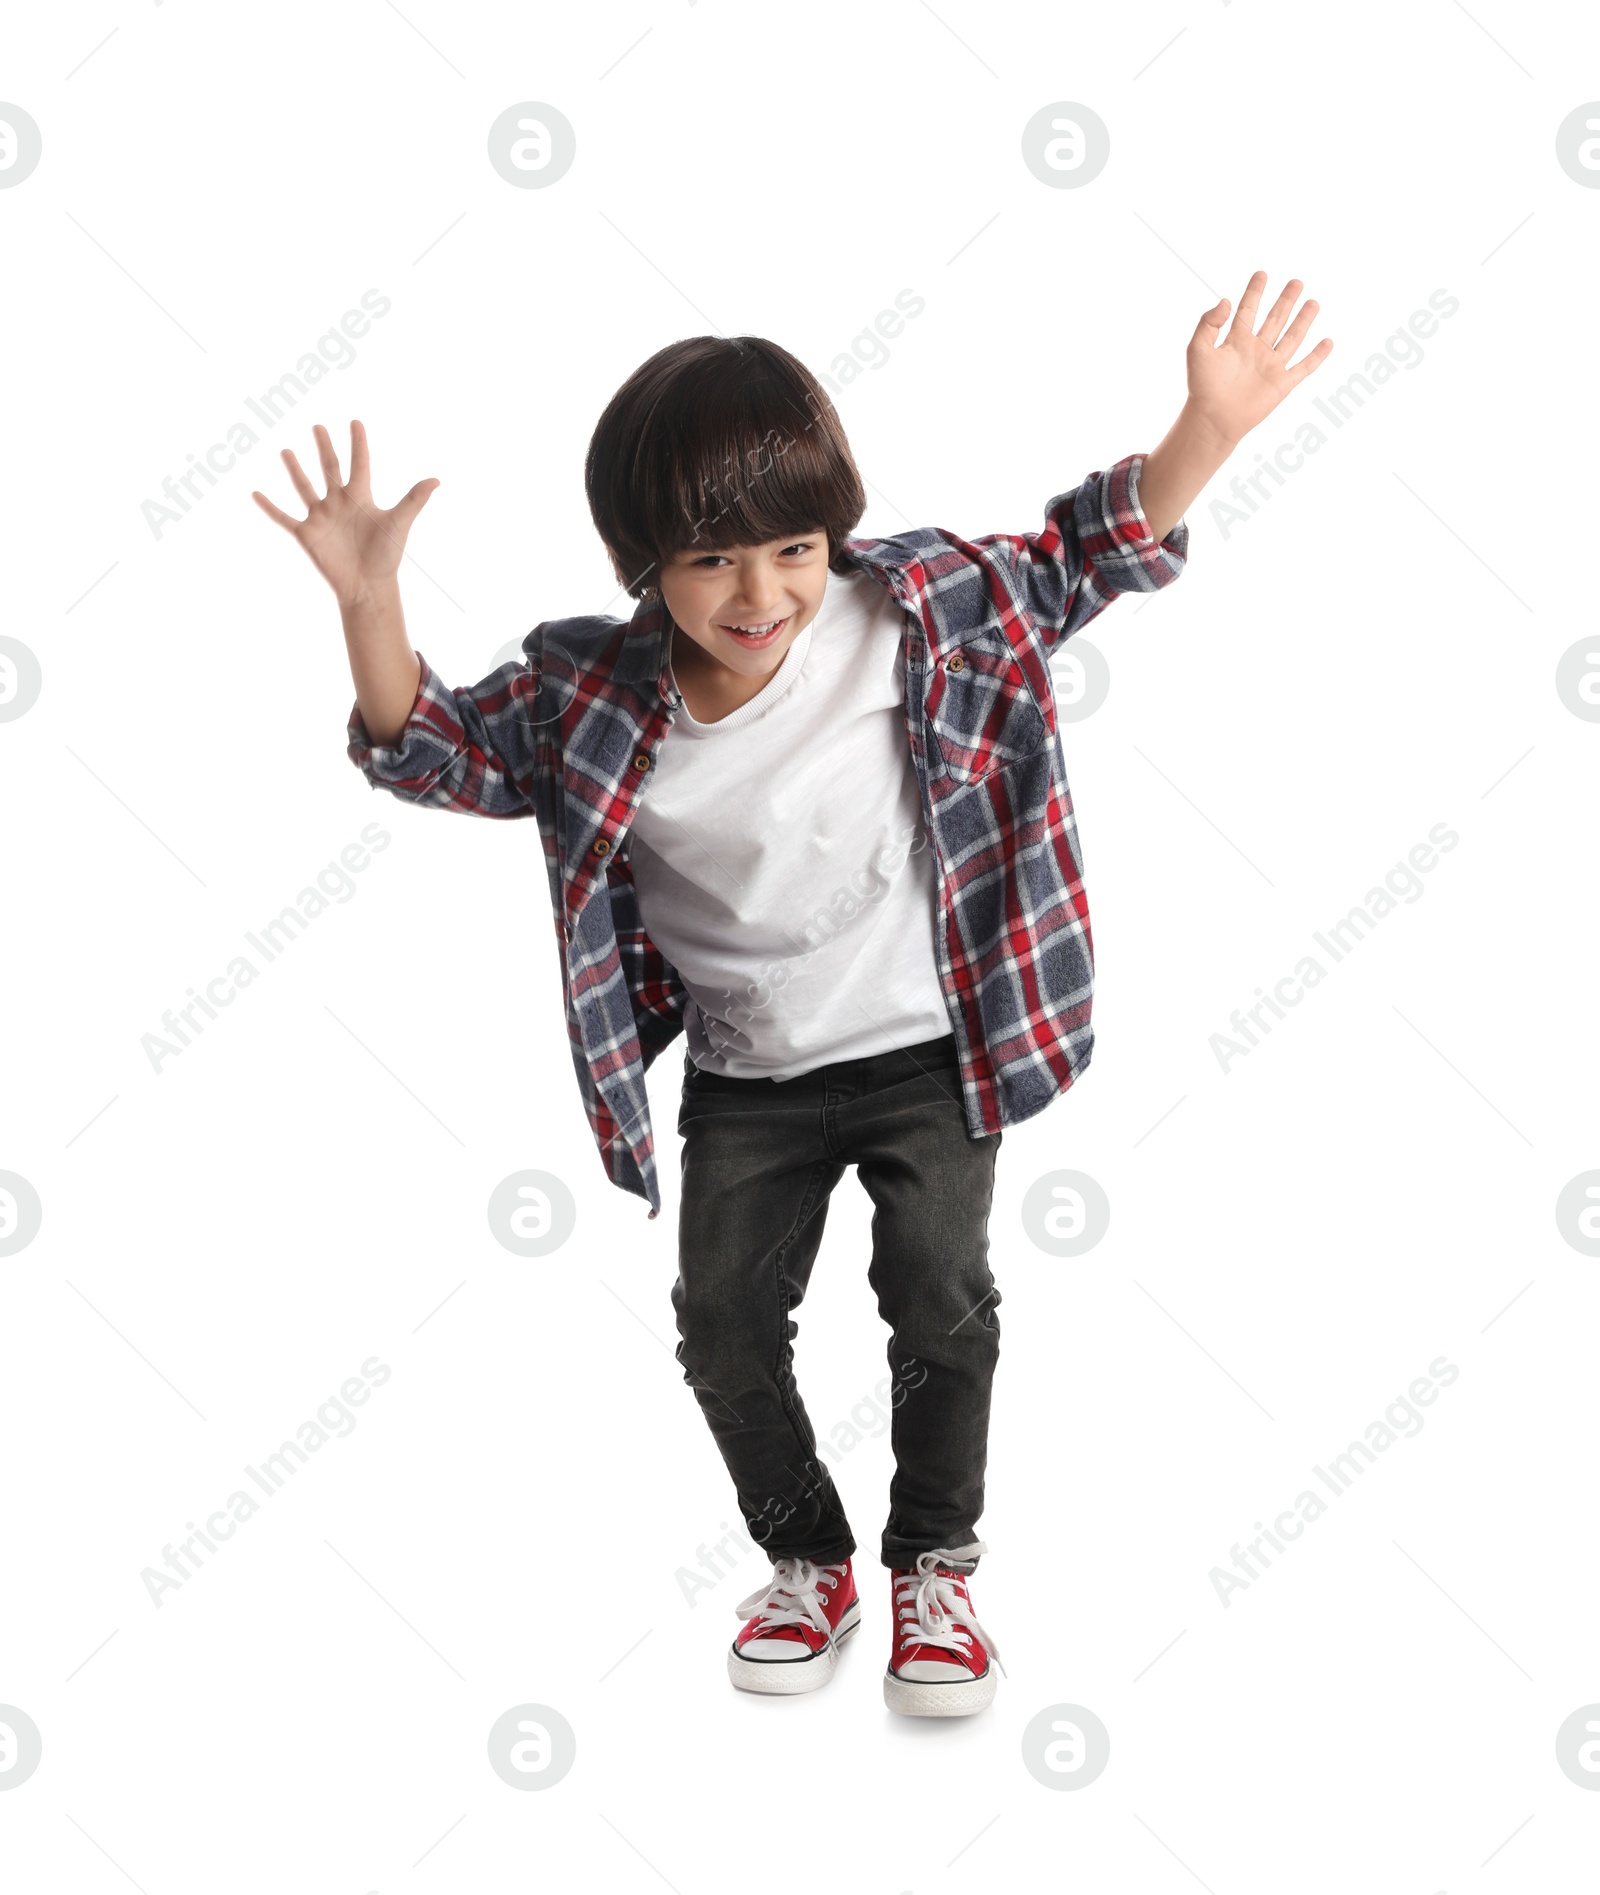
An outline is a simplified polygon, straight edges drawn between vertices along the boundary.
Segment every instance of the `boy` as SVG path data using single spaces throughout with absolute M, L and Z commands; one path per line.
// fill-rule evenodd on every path
M 791 1695 L 826 1683 L 861 1615 L 850 1561 L 856 1546 L 794 1383 L 791 1346 L 833 1187 L 852 1163 L 875 1204 L 870 1282 L 890 1332 L 893 1476 L 883 1548 L 894 1623 L 884 1693 L 890 1709 L 917 1716 L 969 1715 L 992 1701 L 998 1650 L 972 1608 L 1000 1298 L 987 1262 L 987 1220 L 1001 1129 L 1036 1114 L 1081 1073 L 1091 1054 L 1092 941 L 1049 669 L 1050 652 L 1122 592 L 1169 585 L 1186 563 L 1185 510 L 1230 453 L 1332 349 L 1328 339 L 1291 368 L 1317 308 L 1294 278 L 1253 333 L 1266 273 L 1255 272 L 1221 346 L 1227 298 L 1202 317 L 1187 350 L 1188 401 L 1157 450 L 1123 459 L 1048 503 L 1043 533 L 963 539 L 936 529 L 853 539 L 865 496 L 836 412 L 800 362 L 763 339 L 699 337 L 661 349 L 624 382 L 597 424 L 585 468 L 590 511 L 635 614 L 544 621 L 521 642 L 527 660 L 452 692 L 407 642 L 396 577 L 408 530 L 437 482 L 423 480 L 387 513 L 372 503 L 365 430 L 353 421 L 348 483 L 324 428 L 314 430 L 328 491 L 320 498 L 289 450 L 282 456 L 309 515 L 299 522 L 253 495 L 302 544 L 339 598 L 356 695 L 347 753 L 372 783 L 410 801 L 495 818 L 535 817 L 544 845 L 579 1090 L 611 1181 L 660 1207 L 644 1073 L 680 1030 L 685 1034 L 676 1352 L 733 1479 L 745 1525 L 773 1559 L 773 1578 L 743 1602 L 727 1669 L 739 1689 Z

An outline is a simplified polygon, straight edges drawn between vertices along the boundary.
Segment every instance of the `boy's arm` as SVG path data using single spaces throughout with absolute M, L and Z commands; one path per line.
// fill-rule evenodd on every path
M 1153 539 L 1165 539 L 1215 473 L 1223 466 L 1238 443 L 1224 439 L 1203 417 L 1194 413 L 1187 404 L 1156 449 L 1141 457 L 1138 490 L 1147 529 Z
M 550 707 L 541 703 L 541 666 L 536 656 L 521 665 L 504 664 L 477 684 L 450 689 L 418 652 L 418 684 L 413 702 L 388 743 L 375 743 L 358 697 L 347 726 L 347 754 L 371 784 L 410 802 L 501 820 L 551 813 L 555 799 L 548 722 Z
M 1186 352 L 1188 398 L 1174 425 L 1150 454 L 1129 456 L 1048 503 L 1045 530 L 1040 534 L 988 536 L 976 544 L 1002 553 L 1046 650 L 1093 619 L 1119 591 L 1154 591 L 1178 578 L 1186 561 L 1188 530 L 1182 516 L 1241 440 L 1326 358 L 1334 344 L 1325 337 L 1300 363 L 1289 366 L 1319 306 L 1309 300 L 1290 325 L 1288 318 L 1303 284 L 1292 278 L 1256 332 L 1251 329 L 1267 276 L 1258 270 L 1251 278 L 1227 335 L 1217 342 L 1230 305 L 1225 297 L 1201 318 Z
M 1242 440 L 1331 352 L 1334 343 L 1325 337 L 1299 364 L 1289 366 L 1320 305 L 1314 300 L 1306 302 L 1292 324 L 1287 321 L 1303 283 L 1291 278 L 1256 332 L 1251 328 L 1267 278 L 1264 270 L 1253 273 L 1227 336 L 1217 342 L 1230 305 L 1226 297 L 1202 316 L 1186 352 L 1188 397 L 1178 418 L 1158 447 L 1144 458 L 1140 486 L 1146 520 L 1154 537 L 1164 537 Z
M 258 491 L 252 496 L 264 512 L 297 540 L 337 596 L 357 701 L 347 725 L 348 755 L 372 783 L 408 800 L 500 819 L 549 812 L 554 799 L 550 783 L 550 732 L 540 719 L 553 714 L 553 706 L 540 706 L 540 664 L 505 665 L 475 686 L 450 691 L 408 642 L 397 575 L 411 525 L 439 482 L 420 480 L 392 509 L 379 508 L 372 495 L 369 446 L 364 425 L 353 420 L 348 479 L 324 426 L 312 429 L 327 490 L 320 496 L 291 450 L 283 450 L 283 461 L 307 514 L 303 520 L 286 513 Z
M 397 578 L 391 576 L 352 599 L 339 600 L 344 637 L 361 718 L 373 742 L 384 745 L 395 744 L 408 719 L 420 684 L 420 664 L 408 641 Z
M 1141 470 L 1147 456 L 1132 455 L 1088 476 L 1081 485 L 1048 501 L 1044 529 L 1038 533 L 985 535 L 972 545 L 1003 562 L 1012 586 L 1021 600 L 1033 632 L 1047 653 L 1096 617 L 1120 591 L 1153 591 L 1172 583 L 1184 571 L 1189 529 L 1180 519 L 1158 540 L 1150 531 L 1142 503 Z

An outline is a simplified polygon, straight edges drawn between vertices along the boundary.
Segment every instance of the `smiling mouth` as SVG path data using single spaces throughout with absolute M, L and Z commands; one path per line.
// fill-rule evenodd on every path
M 719 623 L 719 628 L 750 643 L 762 643 L 773 637 L 787 625 L 790 618 L 786 617 L 777 621 L 768 622 L 762 625 L 750 626 L 731 625 Z

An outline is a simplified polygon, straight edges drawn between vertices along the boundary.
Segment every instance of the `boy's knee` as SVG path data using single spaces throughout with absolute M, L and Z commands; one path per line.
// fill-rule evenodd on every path
M 1001 1294 L 984 1272 L 967 1281 L 949 1281 L 936 1288 L 930 1285 L 904 1308 L 893 1308 L 880 1299 L 880 1311 L 893 1328 L 894 1353 L 902 1358 L 937 1364 L 949 1364 L 969 1352 L 973 1342 L 997 1343 L 1001 1325 L 997 1311 Z
M 700 1321 L 692 1310 L 679 1312 L 680 1338 L 674 1355 L 685 1373 L 683 1379 L 692 1386 L 702 1386 L 725 1395 L 736 1389 L 749 1388 L 766 1379 L 762 1365 L 770 1359 L 770 1349 L 764 1353 L 752 1339 L 716 1321 Z

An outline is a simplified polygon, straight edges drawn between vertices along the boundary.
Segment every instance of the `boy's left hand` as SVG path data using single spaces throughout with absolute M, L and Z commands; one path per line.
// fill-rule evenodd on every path
M 1325 337 L 1305 359 L 1291 368 L 1290 361 L 1308 331 L 1319 306 L 1314 300 L 1305 303 L 1292 323 L 1285 327 L 1303 283 L 1291 278 L 1257 331 L 1252 326 L 1267 279 L 1266 271 L 1256 271 L 1250 279 L 1226 336 L 1216 341 L 1231 307 L 1226 297 L 1202 317 L 1187 350 L 1188 407 L 1193 417 L 1229 443 L 1235 443 L 1267 417 L 1294 387 L 1315 370 L 1331 351 L 1334 343 Z

